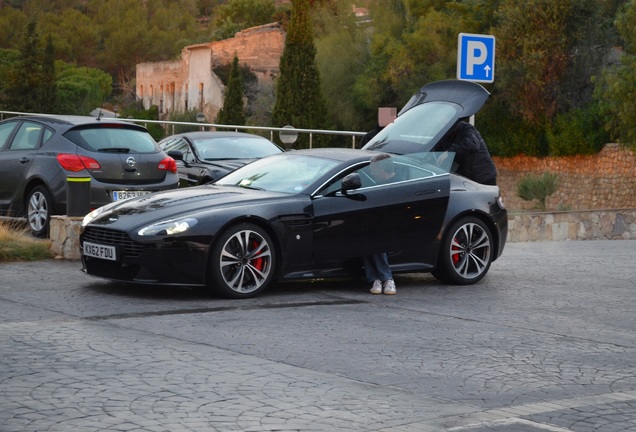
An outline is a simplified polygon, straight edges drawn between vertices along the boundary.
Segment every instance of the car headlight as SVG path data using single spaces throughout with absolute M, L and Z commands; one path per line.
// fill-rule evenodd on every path
M 186 231 L 197 224 L 199 220 L 192 218 L 184 218 L 175 220 L 165 221 L 150 225 L 143 228 L 138 231 L 138 235 L 142 236 L 165 235 L 173 235 L 182 233 Z

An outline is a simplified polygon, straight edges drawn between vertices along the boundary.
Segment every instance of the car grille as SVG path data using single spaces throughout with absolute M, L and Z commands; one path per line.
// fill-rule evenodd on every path
M 132 257 L 136 257 L 141 256 L 143 249 L 143 245 L 133 242 L 126 233 L 109 229 L 88 226 L 83 233 L 83 239 L 86 241 L 92 242 L 100 244 L 119 247 L 125 256 Z

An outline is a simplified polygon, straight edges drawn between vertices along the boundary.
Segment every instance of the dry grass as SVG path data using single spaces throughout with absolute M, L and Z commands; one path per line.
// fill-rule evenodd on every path
M 39 239 L 31 236 L 29 228 L 20 223 L 12 222 L 0 221 L 0 262 L 31 261 L 53 258 L 53 254 L 50 250 L 51 241 L 47 239 Z

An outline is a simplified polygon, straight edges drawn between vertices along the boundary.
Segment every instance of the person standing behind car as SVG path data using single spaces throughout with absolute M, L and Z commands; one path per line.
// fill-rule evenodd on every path
M 378 121 L 376 127 L 372 130 L 366 133 L 361 140 L 360 147 L 362 147 L 374 137 L 387 126 L 393 122 L 396 118 L 397 114 L 397 109 L 394 107 L 380 107 L 378 110 Z
M 371 294 L 379 294 L 392 295 L 396 294 L 396 287 L 388 261 L 388 257 L 386 253 L 377 253 L 363 257 L 364 265 L 365 275 L 368 282 L 372 282 L 372 286 L 370 290 Z M 380 154 L 373 157 L 369 166 L 369 174 L 377 184 L 383 184 L 396 181 L 396 174 L 393 163 L 388 154 Z
M 455 152 L 454 164 L 458 167 L 452 171 L 476 182 L 487 185 L 496 185 L 496 180 L 497 174 L 495 165 L 490 155 L 486 144 L 479 132 L 473 125 L 465 121 L 465 119 L 459 119 L 449 133 L 438 150 L 446 152 L 439 157 L 439 163 L 448 157 L 448 152 Z

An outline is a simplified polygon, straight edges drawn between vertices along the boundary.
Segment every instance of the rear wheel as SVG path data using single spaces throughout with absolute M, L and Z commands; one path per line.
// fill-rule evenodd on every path
M 272 241 L 267 233 L 255 224 L 243 223 L 231 227 L 221 234 L 213 246 L 209 260 L 209 272 L 211 287 L 225 297 L 234 298 L 248 298 L 256 296 L 266 289 L 274 276 L 275 260 L 275 253 Z
M 48 191 L 44 186 L 40 185 L 33 188 L 29 193 L 27 197 L 27 220 L 34 236 L 43 237 L 47 235 L 49 230 L 50 218 L 52 210 L 52 200 Z
M 457 220 L 448 230 L 443 240 L 437 269 L 432 273 L 436 278 L 444 282 L 461 285 L 466 285 L 476 283 L 486 275 L 492 262 L 493 237 L 489 229 L 483 221 L 474 217 L 469 217 Z

